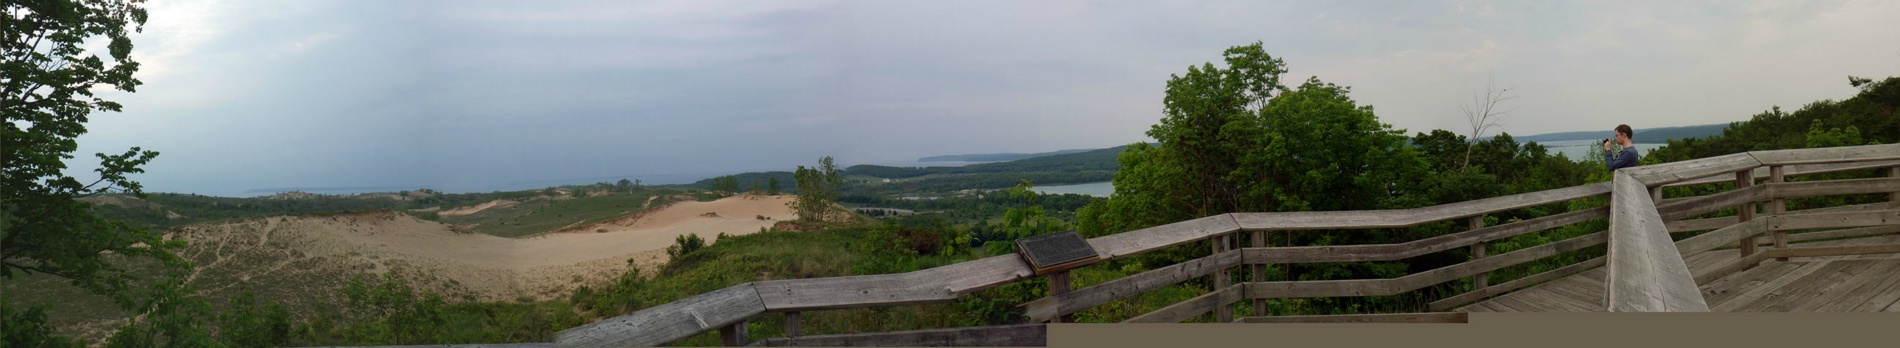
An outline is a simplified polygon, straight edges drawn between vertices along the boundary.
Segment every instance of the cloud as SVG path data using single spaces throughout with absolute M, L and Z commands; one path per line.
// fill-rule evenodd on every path
M 1288 83 L 1312 77 L 1352 87 L 1355 101 L 1374 106 L 1383 121 L 1414 132 L 1465 127 L 1457 105 L 1493 78 L 1519 95 L 1503 130 L 1518 135 L 1605 128 L 1618 123 L 1655 127 L 1737 121 L 1764 109 L 1852 95 L 1843 75 L 1890 76 L 1900 70 L 1900 48 L 1872 43 L 1900 41 L 1900 33 L 1880 29 L 1900 3 L 1879 1 L 1717 3 L 1428 1 L 1363 3 L 1261 2 L 917 2 L 819 1 L 519 2 L 497 1 L 383 2 L 238 2 L 183 0 L 154 2 L 147 31 L 134 37 L 145 83 L 136 94 L 101 94 L 127 104 L 126 113 L 96 116 L 80 152 L 117 152 L 134 145 L 165 152 L 141 178 L 154 190 L 240 195 L 246 188 L 423 185 L 453 190 L 570 178 L 669 176 L 674 181 L 751 170 L 784 170 L 830 154 L 846 164 L 907 162 L 928 155 L 1096 148 L 1147 140 L 1143 133 L 1160 118 L 1165 81 L 1191 65 L 1220 61 L 1221 50 L 1258 41 L 1289 64 Z

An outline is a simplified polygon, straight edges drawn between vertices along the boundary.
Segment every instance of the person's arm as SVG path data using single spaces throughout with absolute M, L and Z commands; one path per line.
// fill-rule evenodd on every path
M 1611 151 L 1607 149 L 1602 151 L 1605 165 L 1607 171 L 1613 172 L 1617 167 L 1614 166 L 1615 161 Z
M 1605 162 L 1609 170 L 1613 172 L 1614 170 L 1622 168 L 1635 166 L 1637 163 L 1637 155 L 1634 147 L 1628 147 L 1623 149 L 1622 153 L 1616 157 L 1613 163 Z

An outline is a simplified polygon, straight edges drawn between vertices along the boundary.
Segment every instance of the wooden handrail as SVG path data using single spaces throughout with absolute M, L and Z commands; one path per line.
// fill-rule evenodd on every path
M 1222 214 L 1089 239 L 1090 244 L 1105 261 L 1242 231 L 1399 228 L 1611 194 L 1612 207 L 1566 213 L 1397 244 L 1314 247 L 1244 248 L 1103 283 L 1026 303 L 1033 319 L 1058 316 L 1242 264 L 1397 260 L 1599 218 L 1610 217 L 1612 231 L 1579 237 L 1391 279 L 1239 283 L 1209 295 L 1207 303 L 1242 298 L 1392 295 L 1598 244 L 1611 244 L 1611 255 L 1435 302 L 1430 307 L 1436 310 L 1460 301 L 1467 302 L 1608 263 L 1612 269 L 1612 310 L 1696 310 L 1700 301 L 1680 254 L 1719 247 L 1757 230 L 1900 223 L 1900 214 L 1873 206 L 1842 212 L 1774 215 L 1743 224 L 1713 225 L 1726 220 L 1664 222 L 1708 213 L 1745 202 L 1798 196 L 1900 191 L 1900 179 L 1890 178 L 1766 184 L 1704 196 L 1656 202 L 1649 195 L 1649 188 L 1728 182 L 1741 170 L 1758 179 L 1768 174 L 1766 166 L 1783 166 L 1783 175 L 1801 175 L 1900 166 L 1900 144 L 1851 147 L 1749 152 L 1694 160 L 1621 169 L 1609 182 L 1411 209 L 1364 211 L 1251 213 Z M 560 346 L 659 345 L 740 322 L 760 313 L 905 305 L 955 301 L 959 295 L 1029 279 L 1034 273 L 1015 255 L 1005 255 L 901 274 L 762 281 L 734 286 L 563 331 L 555 335 Z M 1668 243 L 1667 231 L 1700 226 L 1718 230 L 1676 243 Z M 1645 272 L 1661 278 L 1652 284 L 1629 279 Z
M 1666 231 L 1663 220 L 1655 207 L 1648 188 L 1634 177 L 1630 169 L 1617 170 L 1613 179 L 1607 284 L 1608 309 L 1613 312 L 1705 312 L 1709 310 L 1695 283 L 1692 275 Z M 1714 162 L 1713 167 L 1726 168 L 1726 164 Z M 1667 177 L 1659 174 L 1651 174 L 1659 178 Z
M 1787 176 L 1808 175 L 1893 167 L 1900 166 L 1900 160 L 1870 160 L 1865 161 L 1833 163 L 1786 165 L 1784 175 Z M 1665 184 L 1664 187 L 1671 187 L 1732 182 L 1732 178 L 1722 173 L 1717 173 L 1710 176 L 1679 182 Z M 1755 179 L 1766 179 L 1770 177 L 1769 167 L 1759 167 L 1751 170 L 1751 176 Z

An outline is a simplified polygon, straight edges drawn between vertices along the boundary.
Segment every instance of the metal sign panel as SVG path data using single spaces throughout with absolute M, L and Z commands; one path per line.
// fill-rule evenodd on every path
M 1019 252 L 1040 274 L 1046 269 L 1074 262 L 1093 260 L 1100 256 L 1086 240 L 1074 231 L 1067 231 L 1058 233 L 1023 238 L 1016 241 Z

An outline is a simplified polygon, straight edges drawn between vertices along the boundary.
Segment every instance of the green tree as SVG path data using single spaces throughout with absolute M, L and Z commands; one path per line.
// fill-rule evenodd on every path
M 69 280 L 72 284 L 115 300 L 122 308 L 148 315 L 142 324 L 158 325 L 157 320 L 175 317 L 154 311 L 180 301 L 163 297 L 178 291 L 138 294 L 135 275 L 113 262 L 117 259 L 153 258 L 174 272 L 188 268 L 190 264 L 169 252 L 183 243 L 164 240 L 143 228 L 99 217 L 91 211 L 91 205 L 76 198 L 118 191 L 145 198 L 140 184 L 127 178 L 159 153 L 134 147 L 120 155 L 95 154 L 101 161 L 97 179 L 88 184 L 62 173 L 92 112 L 123 110 L 120 104 L 94 96 L 94 88 L 107 86 L 130 93 L 141 83 L 132 76 L 140 65 L 131 59 L 132 44 L 127 33 L 141 30 L 148 14 L 135 1 L 9 1 L 2 22 L 7 34 L 0 42 L 0 110 L 4 110 L 3 174 L 0 178 L 0 279 L 40 272 Z M 15 311 L 5 302 L 8 346 L 26 343 L 16 341 L 11 330 L 41 328 L 49 330 L 36 308 Z M 198 340 L 172 335 L 203 336 L 190 325 L 166 325 L 184 331 L 162 331 L 174 342 L 194 342 Z M 109 61 L 81 47 L 87 40 L 103 36 Z
M 5 25 L 9 34 L 4 42 L 4 111 L 4 179 L 0 179 L 0 211 L 0 230 L 4 230 L 4 246 L 0 246 L 0 259 L 5 260 L 0 275 L 9 278 L 24 272 L 46 273 L 72 280 L 75 284 L 130 305 L 127 289 L 132 276 L 103 258 L 102 254 L 155 257 L 178 267 L 185 262 L 170 254 L 168 249 L 181 245 L 122 222 L 108 221 L 90 212 L 90 204 L 75 199 L 117 190 L 144 197 L 141 184 L 126 178 L 158 154 L 135 147 L 119 155 L 95 154 L 101 160 L 100 177 L 89 185 L 61 172 L 77 147 L 76 138 L 87 131 L 84 125 L 92 111 L 120 111 L 122 105 L 93 96 L 93 87 L 103 85 L 131 93 L 140 82 L 131 76 L 140 66 L 129 57 L 132 47 L 126 32 L 142 28 L 147 13 L 135 3 L 119 1 L 40 1 L 7 3 Z M 86 39 L 98 36 L 107 37 L 110 58 L 118 64 L 111 65 L 80 47 Z
M 781 190 L 781 186 L 779 180 L 775 177 L 769 177 L 767 181 L 767 195 L 778 195 Z
M 626 179 L 621 179 L 615 184 L 616 188 L 623 190 L 629 189 L 632 187 L 632 183 Z
M 831 157 L 827 156 L 820 159 L 818 167 L 808 168 L 801 165 L 793 172 L 798 191 L 796 199 L 792 202 L 788 203 L 798 215 L 800 220 L 810 222 L 822 221 L 827 211 L 837 200 L 838 192 L 844 182 Z
M 1230 212 L 1349 210 L 1414 207 L 1430 201 L 1415 194 L 1430 166 L 1417 150 L 1407 145 L 1403 132 L 1378 121 L 1371 107 L 1358 105 L 1348 95 L 1350 89 L 1311 78 L 1293 90 L 1277 86 L 1277 77 L 1261 77 L 1262 73 L 1284 72 L 1278 60 L 1266 55 L 1257 44 L 1227 50 L 1228 69 L 1207 65 L 1170 80 L 1164 101 L 1166 116 L 1147 133 L 1161 144 L 1152 146 L 1142 143 L 1128 145 L 1118 159 L 1122 166 L 1113 179 L 1116 192 L 1110 199 L 1097 201 L 1076 211 L 1077 230 L 1091 237 Z M 1280 91 L 1275 96 L 1261 91 Z M 1168 259 L 1192 255 L 1163 256 Z

